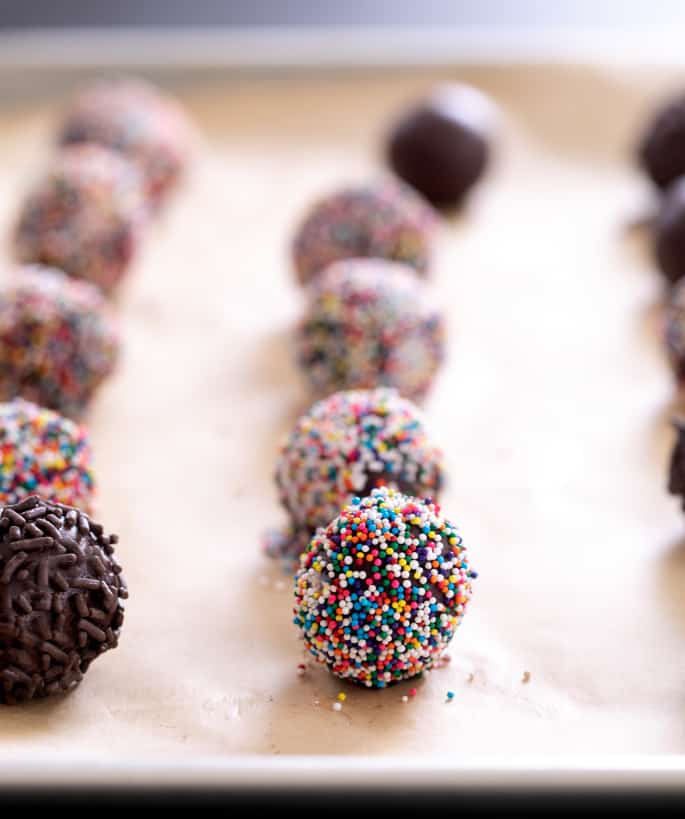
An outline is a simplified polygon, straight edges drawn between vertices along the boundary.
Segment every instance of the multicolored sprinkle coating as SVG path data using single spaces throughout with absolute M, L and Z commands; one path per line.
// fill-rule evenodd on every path
M 296 334 L 296 352 L 298 364 L 304 372 L 315 396 L 323 396 L 340 389 L 369 388 L 383 385 L 397 388 L 401 394 L 418 401 L 425 396 L 444 358 L 446 332 L 443 317 L 435 305 L 429 287 L 405 265 L 378 259 L 350 259 L 333 264 L 312 281 L 306 290 L 307 308 Z
M 86 282 L 70 278 L 60 271 L 39 267 L 24 267 L 13 271 L 9 281 L 0 286 L 0 401 L 7 401 L 20 396 L 71 417 L 79 417 L 99 385 L 114 369 L 119 349 L 119 334 L 115 320 L 104 297 L 96 287 Z
M 0 506 L 17 503 L 33 494 L 51 501 L 90 510 L 94 485 L 89 437 L 85 428 L 54 412 L 19 398 L 0 406 Z
M 157 210 L 178 182 L 186 167 L 191 150 L 192 130 L 185 114 L 176 101 L 164 95 L 155 87 L 139 80 L 98 83 L 87 89 L 76 98 L 66 114 L 59 139 L 64 145 L 87 142 L 97 143 L 121 153 L 137 164 L 143 176 L 146 199 L 153 210 Z
M 294 266 L 301 283 L 306 283 L 332 263 L 341 259 L 363 257 L 376 257 L 405 263 L 424 274 L 429 267 L 432 235 L 437 219 L 435 211 L 411 188 L 398 182 L 388 181 L 377 186 L 365 186 L 342 189 L 317 202 L 306 216 L 296 234 L 293 245 Z
M 367 495 L 374 487 L 388 485 L 414 495 L 436 497 L 443 483 L 442 453 L 431 442 L 425 430 L 422 414 L 416 406 L 392 389 L 380 388 L 374 390 L 339 392 L 315 404 L 298 421 L 281 452 L 275 474 L 280 501 L 290 515 L 291 523 L 287 532 L 274 535 L 266 547 L 272 554 L 298 557 L 318 527 L 326 526 L 355 495 Z
M 66 149 L 55 158 L 46 175 L 29 194 L 20 213 L 15 236 L 16 255 L 20 261 L 54 266 L 75 277 L 90 281 L 110 293 L 119 282 L 131 263 L 138 245 L 145 212 L 139 174 L 135 166 L 119 154 L 97 145 L 87 144 Z
M 294 623 L 302 630 L 309 652 L 339 677 L 370 687 L 380 688 L 416 676 L 433 665 L 452 638 L 461 621 L 471 595 L 471 579 L 475 577 L 456 527 L 441 515 L 440 508 L 429 499 L 422 500 L 382 487 L 363 499 L 356 498 L 324 529 L 315 534 L 306 553 L 301 556 L 295 587 Z

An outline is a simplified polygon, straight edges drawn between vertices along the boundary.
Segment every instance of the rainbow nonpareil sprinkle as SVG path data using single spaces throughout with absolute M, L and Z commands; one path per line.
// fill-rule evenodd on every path
M 376 689 L 413 677 L 432 666 L 451 640 L 462 619 L 471 595 L 471 579 L 477 576 L 468 563 L 466 552 L 454 525 L 442 516 L 439 506 L 428 499 L 420 500 L 383 487 L 364 499 L 357 499 L 313 538 L 308 551 L 301 556 L 295 587 L 294 622 L 302 631 L 307 648 L 317 661 L 326 665 L 336 676 Z
M 378 259 L 350 259 L 333 264 L 320 274 L 306 289 L 307 307 L 296 333 L 296 359 L 315 396 L 324 396 L 341 389 L 365 389 L 381 386 L 393 387 L 406 397 L 419 401 L 426 395 L 445 356 L 445 322 L 429 286 L 414 275 L 411 269 L 405 265 Z
M 274 532 L 267 540 L 267 549 L 272 556 L 288 555 L 296 559 L 305 548 L 317 528 L 328 524 L 355 495 L 367 495 L 374 487 L 389 485 L 413 495 L 437 497 L 443 482 L 442 452 L 433 444 L 425 428 L 422 412 L 410 401 L 401 397 L 394 389 L 379 388 L 372 390 L 338 392 L 315 404 L 298 421 L 282 450 L 276 466 L 276 482 L 281 503 L 289 514 L 291 522 L 286 532 Z
M 192 128 L 180 105 L 152 85 L 138 79 L 96 83 L 78 95 L 65 115 L 59 139 L 62 144 L 97 143 L 122 154 L 135 163 L 142 173 L 146 200 L 156 211 L 178 182 L 187 164 L 191 150 Z
M 20 398 L 0 405 L 0 505 L 14 504 L 31 495 L 38 495 L 45 499 L 90 511 L 94 486 L 89 438 L 86 428 L 54 412 Z
M 313 205 L 296 233 L 293 245 L 294 265 L 301 283 L 307 282 L 333 262 L 348 258 L 369 257 L 382 258 L 405 263 L 423 274 L 429 266 L 433 231 L 437 223 L 437 215 L 431 206 L 409 186 L 389 180 L 378 185 L 345 188 L 328 195 Z
M 133 259 L 138 246 L 145 217 L 145 208 L 140 178 L 137 168 L 119 154 L 95 144 L 85 144 L 67 148 L 54 158 L 46 174 L 29 193 L 21 209 L 15 235 L 15 251 L 19 261 L 54 266 L 75 277 L 85 279 L 97 285 L 105 292 L 111 292 L 123 277 Z
M 119 354 L 119 331 L 114 315 L 99 289 L 87 282 L 68 277 L 60 271 L 41 267 L 24 267 L 11 271 L 8 279 L 0 288 L 0 400 L 7 401 L 20 396 L 71 417 L 78 417 L 84 410 L 99 385 L 113 370 Z

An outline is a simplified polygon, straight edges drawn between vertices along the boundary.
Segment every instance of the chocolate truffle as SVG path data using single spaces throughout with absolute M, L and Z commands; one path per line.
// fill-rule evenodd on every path
M 100 384 L 114 370 L 119 348 L 119 334 L 113 315 L 101 292 L 89 283 L 71 278 L 56 270 L 37 267 L 25 267 L 17 270 L 0 288 L 0 400 L 5 401 L 20 396 L 71 417 L 80 416 Z
M 300 418 L 281 451 L 277 464 L 275 477 L 281 503 L 290 516 L 290 526 L 285 533 L 271 533 L 266 545 L 270 554 L 297 557 L 318 527 L 327 525 L 355 495 L 367 495 L 374 487 L 389 485 L 411 494 L 437 497 L 443 482 L 442 453 L 431 442 L 425 429 L 423 416 L 416 406 L 391 389 L 379 388 L 374 390 L 339 392 L 315 404 Z
M 0 405 L 0 505 L 17 503 L 34 493 L 45 499 L 90 511 L 94 485 L 89 438 L 86 428 L 54 412 L 19 398 Z
M 442 516 L 440 507 L 430 500 L 404 495 L 386 487 L 374 490 L 369 497 L 354 499 L 326 528 L 318 531 L 301 559 L 295 587 L 294 623 L 301 629 L 308 651 L 336 676 L 368 687 L 381 688 L 430 670 L 450 642 L 463 617 L 471 594 L 471 579 L 477 575 L 469 566 L 466 551 L 454 524 Z
M 677 282 L 685 273 L 685 177 L 674 182 L 668 189 L 665 194 L 658 211 L 654 226 L 654 250 L 658 266 L 666 278 L 672 283 Z
M 485 170 L 490 156 L 490 144 L 494 118 L 494 107 L 484 95 L 472 87 L 456 84 L 439 87 L 431 96 L 408 111 L 392 128 L 387 145 L 387 158 L 392 169 L 398 176 L 417 190 L 437 208 L 449 208 L 459 205 L 466 194 L 480 178 Z
M 677 437 L 672 453 L 671 458 L 669 472 L 668 489 L 669 493 L 680 497 L 683 509 L 685 510 L 685 418 L 676 418 L 673 422 Z
M 133 259 L 139 240 L 144 210 L 139 174 L 134 166 L 118 154 L 96 145 L 85 145 L 66 149 L 57 156 L 45 176 L 30 193 L 21 210 L 15 234 L 16 255 L 20 261 L 55 266 L 75 277 L 86 279 L 101 287 L 106 292 L 111 292 L 119 282 Z
M 103 528 L 77 509 L 45 501 L 34 495 L 16 504 L 4 506 L 0 513 L 0 704 L 12 704 L 69 691 L 79 684 L 93 660 L 106 651 L 116 647 L 123 620 L 123 600 L 129 595 L 114 553 L 115 535 L 104 535 Z
M 306 283 L 333 262 L 353 257 L 376 257 L 405 263 L 421 273 L 425 273 L 429 265 L 432 235 L 436 220 L 436 213 L 421 197 L 408 187 L 391 180 L 374 187 L 366 186 L 340 190 L 317 202 L 307 215 L 296 234 L 293 246 L 294 265 L 300 282 Z
M 670 361 L 677 379 L 681 383 L 685 383 L 685 280 L 675 286 L 671 294 L 666 308 L 665 335 L 666 346 Z
M 670 100 L 660 108 L 649 122 L 638 145 L 638 159 L 643 169 L 658 188 L 665 189 L 678 177 L 685 175 L 685 94 Z
M 307 306 L 296 333 L 297 359 L 315 395 L 321 397 L 337 390 L 381 386 L 395 387 L 405 396 L 417 401 L 426 394 L 444 357 L 445 325 L 441 314 L 435 305 L 430 288 L 404 265 L 377 259 L 351 259 L 333 264 L 313 280 L 306 290 Z
M 65 116 L 59 137 L 60 142 L 65 145 L 87 142 L 96 143 L 120 152 L 138 165 L 143 177 L 146 199 L 153 210 L 158 208 L 177 184 L 186 167 L 191 150 L 192 130 L 185 114 L 176 101 L 166 96 L 158 89 L 141 80 L 101 83 L 88 88 L 75 99 Z

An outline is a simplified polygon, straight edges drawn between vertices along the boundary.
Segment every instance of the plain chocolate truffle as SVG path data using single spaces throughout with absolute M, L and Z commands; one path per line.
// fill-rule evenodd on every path
M 681 95 L 665 103 L 651 119 L 644 131 L 638 147 L 638 160 L 644 170 L 658 188 L 664 189 L 679 177 L 685 175 L 685 95 Z
M 399 177 L 417 190 L 437 208 L 456 207 L 481 177 L 487 167 L 491 151 L 491 134 L 493 129 L 494 107 L 484 95 L 469 86 L 454 84 L 438 88 L 431 96 L 408 111 L 392 128 L 387 145 L 387 155 L 390 166 Z
M 666 307 L 664 335 L 668 356 L 677 380 L 681 383 L 685 382 L 685 280 L 674 287 Z
M 668 280 L 673 283 L 677 282 L 685 273 L 685 177 L 674 182 L 667 190 L 657 214 L 654 226 L 654 251 L 659 268 Z
M 672 452 L 669 471 L 668 488 L 669 493 L 680 497 L 683 508 L 685 511 L 685 419 L 679 418 L 672 421 L 677 434 L 677 438 Z

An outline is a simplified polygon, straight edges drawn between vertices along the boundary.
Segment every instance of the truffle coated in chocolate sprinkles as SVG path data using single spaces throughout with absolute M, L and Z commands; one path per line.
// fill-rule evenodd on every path
M 34 495 L 17 504 L 2 508 L 0 515 L 0 704 L 12 704 L 71 690 L 80 682 L 93 660 L 106 651 L 116 647 L 123 620 L 123 600 L 128 596 L 127 587 L 112 553 L 111 539 L 104 535 L 101 526 L 71 507 L 44 501 Z M 45 533 L 38 537 L 30 536 L 36 529 Z

